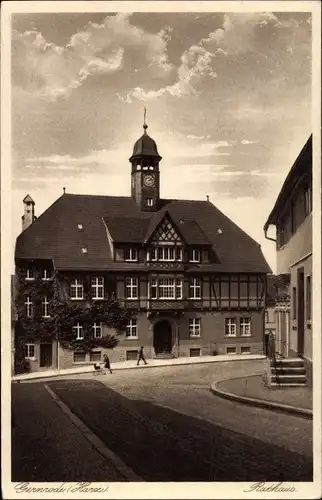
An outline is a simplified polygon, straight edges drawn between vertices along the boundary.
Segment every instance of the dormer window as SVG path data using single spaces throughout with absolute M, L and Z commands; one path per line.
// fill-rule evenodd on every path
M 180 261 L 180 263 L 183 259 L 183 251 L 182 247 L 168 246 L 153 246 L 150 251 L 151 261 Z
M 125 261 L 130 262 L 137 262 L 138 260 L 138 252 L 136 248 L 128 248 L 124 250 L 125 254 Z
M 200 250 L 196 249 L 190 249 L 189 256 L 189 262 L 191 262 L 195 263 L 200 262 L 201 256 Z
M 87 254 L 87 248 L 85 247 L 82 248 L 82 253 L 85 254 Z
M 83 230 L 83 224 L 78 224 L 77 228 L 78 226 L 78 230 Z
M 153 199 L 151 198 L 146 198 L 145 201 L 146 201 L 146 205 L 152 207 L 153 205 Z
M 35 278 L 35 274 L 33 269 L 32 268 L 28 268 L 26 271 L 26 275 L 25 279 L 28 280 L 34 280 Z

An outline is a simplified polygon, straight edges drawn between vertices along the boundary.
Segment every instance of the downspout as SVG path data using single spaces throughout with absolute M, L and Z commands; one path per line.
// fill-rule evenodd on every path
M 276 243 L 277 240 L 273 238 L 267 236 L 267 233 L 269 226 L 264 226 L 264 234 L 266 239 L 272 241 Z

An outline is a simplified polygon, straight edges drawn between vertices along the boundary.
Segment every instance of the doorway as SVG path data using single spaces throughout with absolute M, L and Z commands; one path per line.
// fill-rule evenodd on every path
M 297 281 L 298 308 L 297 315 L 297 327 L 298 343 L 297 348 L 298 356 L 302 357 L 304 353 L 304 270 L 305 269 L 301 268 L 298 270 Z
M 52 365 L 52 343 L 41 343 L 40 346 L 40 367 L 51 367 Z
M 171 323 L 167 320 L 160 320 L 155 324 L 154 329 L 154 347 L 156 355 L 165 354 L 171 354 L 172 350 L 172 332 Z

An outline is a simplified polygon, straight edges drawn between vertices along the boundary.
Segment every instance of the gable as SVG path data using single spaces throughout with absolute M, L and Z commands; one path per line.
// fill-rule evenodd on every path
M 181 238 L 169 217 L 164 217 L 164 218 L 154 231 L 149 241 L 153 244 L 164 244 L 168 243 L 175 244 L 183 244 L 182 238 Z

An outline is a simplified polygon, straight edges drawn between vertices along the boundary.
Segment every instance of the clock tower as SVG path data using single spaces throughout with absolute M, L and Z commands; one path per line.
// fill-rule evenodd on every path
M 145 119 L 146 109 L 144 115 L 143 135 L 138 139 L 134 146 L 133 153 L 129 160 L 132 166 L 131 175 L 131 195 L 141 210 L 152 212 L 157 211 L 159 207 L 160 191 L 160 181 L 159 162 L 162 159 L 158 152 L 156 143 L 147 133 L 147 126 Z

